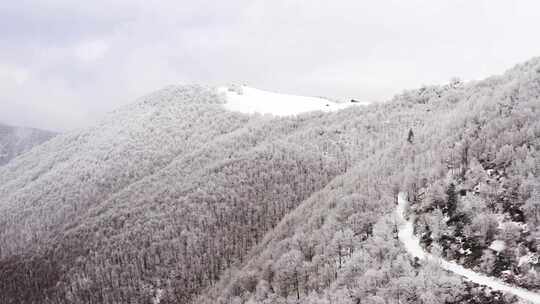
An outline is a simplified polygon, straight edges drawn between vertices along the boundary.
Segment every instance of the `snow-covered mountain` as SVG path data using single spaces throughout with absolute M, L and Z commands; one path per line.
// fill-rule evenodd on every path
M 200 86 L 173 86 L 154 92 L 106 117 L 93 127 L 60 135 L 0 167 L 0 303 L 416 303 L 517 303 L 520 295 L 467 278 L 451 270 L 466 268 L 478 275 L 497 279 L 536 295 L 540 287 L 533 257 L 539 253 L 537 199 L 540 171 L 540 59 L 534 59 L 499 76 L 472 83 L 457 82 L 407 91 L 384 103 L 350 107 L 322 99 L 277 94 L 246 87 L 211 88 Z M 415 259 L 403 242 L 403 220 L 407 221 L 407 236 L 424 256 L 439 257 L 455 266 L 450 270 L 428 259 Z M 409 206 L 398 204 L 398 194 L 407 195 Z M 492 247 L 493 241 L 504 241 L 504 246 Z M 396 218 L 396 206 L 406 218 Z M 508 270 L 516 282 L 504 277 Z
M 50 139 L 57 134 L 54 133 L 37 129 L 19 127 L 14 127 L 3 124 L 0 123 L 0 166 L 5 164 L 13 158 Z

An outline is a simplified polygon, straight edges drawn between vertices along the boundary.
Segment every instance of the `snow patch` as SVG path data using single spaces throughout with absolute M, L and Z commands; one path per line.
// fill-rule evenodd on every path
M 467 249 L 459 248 L 459 252 L 464 255 L 468 255 L 472 254 L 472 250 L 468 248 Z
M 155 297 L 153 299 L 153 304 L 160 304 L 163 294 L 163 289 L 158 288 L 155 293 Z
M 228 87 L 218 87 L 218 92 L 225 95 L 226 99 L 225 108 L 232 111 L 250 114 L 258 113 L 263 114 L 270 114 L 278 116 L 286 116 L 295 115 L 307 112 L 319 111 L 328 112 L 336 111 L 353 106 L 359 106 L 368 104 L 364 102 L 356 102 L 340 103 L 317 97 L 311 97 L 283 94 L 275 93 L 257 89 L 246 86 L 230 86 Z
M 520 257 L 518 261 L 518 267 L 520 267 L 524 264 L 538 264 L 539 260 L 539 256 L 537 254 L 530 252 L 529 253 Z
M 524 264 L 525 264 L 529 263 L 530 259 L 532 256 L 532 254 L 530 253 L 526 255 L 520 257 L 518 261 L 518 267 L 520 267 Z
M 524 232 L 527 232 L 528 230 L 527 224 L 519 222 L 512 221 L 508 219 L 508 217 L 504 214 L 497 214 L 496 216 L 498 223 L 498 228 L 499 230 L 503 230 L 509 228 L 517 228 Z
M 489 247 L 491 249 L 497 252 L 499 252 L 503 251 L 506 247 L 506 245 L 504 241 L 502 240 L 494 240 Z

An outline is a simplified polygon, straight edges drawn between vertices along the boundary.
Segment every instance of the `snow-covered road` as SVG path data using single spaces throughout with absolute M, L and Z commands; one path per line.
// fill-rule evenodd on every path
M 540 294 L 506 284 L 499 279 L 484 275 L 465 268 L 453 262 L 450 262 L 425 252 L 421 246 L 418 238 L 414 235 L 413 224 L 414 218 L 406 219 L 406 210 L 409 204 L 404 193 L 398 194 L 398 205 L 396 211 L 398 217 L 401 221 L 398 233 L 398 238 L 403 244 L 409 254 L 422 260 L 429 261 L 439 264 L 444 269 L 464 277 L 470 281 L 490 288 L 496 290 L 512 294 L 518 297 L 531 302 L 540 304 Z

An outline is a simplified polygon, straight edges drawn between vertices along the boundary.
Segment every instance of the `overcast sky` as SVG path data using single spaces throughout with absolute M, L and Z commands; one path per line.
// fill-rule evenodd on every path
M 468 80 L 501 73 L 515 64 L 540 55 L 540 42 L 538 38 L 540 1 L 500 0 L 421 0 L 343 1 L 311 0 L 302 1 L 184 0 L 157 1 L 153 0 L 19 0 L 0 2 L 0 122 L 64 131 L 89 125 L 105 113 L 133 101 L 136 97 L 169 84 L 196 83 L 213 85 L 240 82 L 264 89 L 287 93 L 360 99 L 374 101 L 385 100 L 402 90 L 424 84 L 443 83 L 455 76 Z

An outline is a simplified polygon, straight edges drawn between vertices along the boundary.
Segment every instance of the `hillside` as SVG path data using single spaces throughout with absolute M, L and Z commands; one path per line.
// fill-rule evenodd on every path
M 465 130 L 450 137 L 452 144 L 444 159 L 449 174 L 436 182 L 408 193 L 413 201 L 412 209 L 417 216 L 415 226 L 416 233 L 421 236 L 421 242 L 427 250 L 441 250 L 445 257 L 457 261 L 462 265 L 502 279 L 508 283 L 535 290 L 540 290 L 540 278 L 538 272 L 539 260 L 540 178 L 540 138 L 538 77 L 539 69 L 533 65 L 534 61 L 511 70 L 509 75 L 520 75 L 521 82 L 514 80 L 506 85 L 507 91 L 497 93 L 485 107 L 481 113 L 469 113 L 459 124 L 453 123 L 447 130 Z
M 507 264 L 522 269 L 513 276 L 525 275 L 527 284 L 515 283 L 534 291 L 540 280 L 521 257 L 537 254 L 537 198 L 540 170 L 540 60 L 534 59 L 499 76 L 472 83 L 453 82 L 404 92 L 386 103 L 333 109 L 268 115 L 259 106 L 243 111 L 231 108 L 230 94 L 218 89 L 199 86 L 168 87 L 144 97 L 110 115 L 94 127 L 58 136 L 0 168 L 0 303 L 515 303 L 517 298 L 462 279 L 432 263 L 412 259 L 398 239 L 398 220 L 395 213 L 398 192 L 406 192 L 411 203 L 409 214 L 415 214 L 415 233 L 422 237 L 424 249 L 492 275 L 499 275 L 508 268 L 485 268 L 494 258 L 483 253 L 496 241 L 504 241 L 505 249 L 523 246 L 519 254 L 508 254 Z M 498 231 L 487 221 L 491 218 L 523 228 Z M 467 235 L 482 254 L 457 254 L 468 250 Z M 475 214 L 488 213 L 477 220 Z
M 56 135 L 55 133 L 37 129 L 18 127 L 14 127 L 6 125 L 0 123 L 0 166 L 4 165 L 12 159 L 21 154 L 31 149 L 31 148 L 44 142 Z
M 304 202 L 286 217 L 279 226 L 251 251 L 249 260 L 228 272 L 217 285 L 211 288 L 198 301 L 202 303 L 268 302 L 275 303 L 297 302 L 304 303 L 511 303 L 518 301 L 516 297 L 486 289 L 445 271 L 434 265 L 411 259 L 397 239 L 397 222 L 394 212 L 398 191 L 406 191 L 415 205 L 423 197 L 429 197 L 426 189 L 435 189 L 438 184 L 449 186 L 454 181 L 464 179 L 474 184 L 466 172 L 474 169 L 475 158 L 492 162 L 500 155 L 506 155 L 506 164 L 520 167 L 521 173 L 514 176 L 514 181 L 528 186 L 523 189 L 523 198 L 515 202 L 519 209 L 519 202 L 525 200 L 537 201 L 533 184 L 538 185 L 540 120 L 538 113 L 540 105 L 540 60 L 534 59 L 498 76 L 480 82 L 466 83 L 454 82 L 442 87 L 433 86 L 405 92 L 383 106 L 385 115 L 398 111 L 410 111 L 413 121 L 401 121 L 401 138 L 390 140 L 375 153 L 357 163 L 343 175 L 336 178 L 324 189 Z M 539 279 L 534 272 L 530 272 L 528 289 L 535 290 Z M 469 209 L 481 208 L 483 202 L 458 200 Z M 529 237 L 524 244 L 531 252 L 537 245 L 537 239 Z M 453 252 L 445 248 L 431 251 L 445 257 Z M 440 197 L 443 204 L 449 202 L 443 191 Z M 463 143 L 467 138 L 470 142 L 469 149 Z M 438 222 L 427 225 L 435 229 Z M 460 240 L 456 235 L 450 235 L 451 239 Z M 526 217 L 534 221 L 534 213 Z M 502 186 L 499 180 L 492 187 Z M 537 229 L 533 221 L 530 230 Z M 418 227 L 416 233 L 422 235 Z
M 322 187 L 363 154 L 351 155 L 352 137 L 339 131 L 346 124 L 317 112 L 304 117 L 282 119 L 259 116 L 248 116 L 223 109 L 224 100 L 215 90 L 201 87 L 171 87 L 145 97 L 134 104 L 114 113 L 97 126 L 83 131 L 60 136 L 5 167 L 0 173 L 2 211 L 0 240 L 4 271 L 22 271 L 29 266 L 34 272 L 30 278 L 22 273 L 5 282 L 3 296 L 14 301 L 32 301 L 50 292 L 63 299 L 78 299 L 83 302 L 96 295 L 93 291 L 107 288 L 115 290 L 109 296 L 116 301 L 127 298 L 146 299 L 165 281 L 174 279 L 170 295 L 184 302 L 209 283 L 216 280 L 221 272 L 243 257 L 250 247 L 301 201 Z M 134 268 L 141 278 L 122 289 L 117 288 L 118 280 L 112 273 L 120 277 L 131 276 Z M 20 293 L 21 288 L 28 288 L 25 293 Z M 119 266 L 127 262 L 131 267 Z M 161 258 L 155 259 L 156 251 Z

